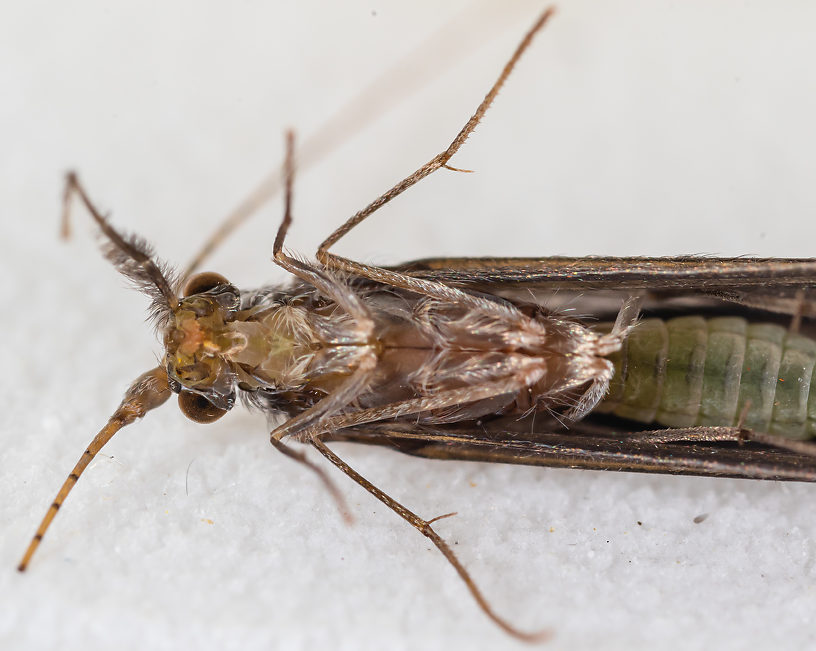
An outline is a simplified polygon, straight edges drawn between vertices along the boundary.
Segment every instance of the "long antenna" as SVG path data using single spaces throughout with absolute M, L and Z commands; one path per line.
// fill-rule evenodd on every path
M 84 471 L 96 455 L 111 438 L 121 429 L 142 417 L 149 411 L 163 404 L 171 394 L 168 384 L 166 369 L 158 367 L 141 375 L 131 386 L 116 411 L 88 446 L 63 484 L 45 515 L 30 543 L 17 569 L 21 572 L 25 571 L 40 543 L 62 504 Z

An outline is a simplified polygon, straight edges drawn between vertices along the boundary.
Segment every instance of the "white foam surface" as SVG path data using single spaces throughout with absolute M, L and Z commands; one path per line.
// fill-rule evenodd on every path
M 237 409 L 214 426 L 194 426 L 171 403 L 120 434 L 93 463 L 66 503 L 25 576 L 13 570 L 57 488 L 134 377 L 154 364 L 161 347 L 143 321 L 146 300 L 128 289 L 99 256 L 86 215 L 75 210 L 75 239 L 66 245 L 56 237 L 62 173 L 77 168 L 94 198 L 120 227 L 140 232 L 171 262 L 183 264 L 222 215 L 280 160 L 285 126 L 308 135 L 334 110 L 458 12 L 463 3 L 291 3 L 114 3 L 86 0 L 75 3 L 17 3 L 0 9 L 0 197 L 3 294 L 0 441 L 0 644 L 3 649 L 487 649 L 520 648 L 482 615 L 451 568 L 428 543 L 350 481 L 336 478 L 358 521 L 348 528 L 315 478 L 268 446 L 265 418 Z M 452 164 L 477 174 L 437 173 L 384 210 L 337 249 L 349 256 L 381 264 L 432 255 L 740 254 L 812 256 L 816 245 L 816 127 L 815 9 L 811 3 L 679 3 L 659 1 L 566 2 L 527 55 L 490 114 Z M 348 444 L 335 449 L 369 479 L 425 517 L 459 511 L 437 524 L 499 613 L 526 630 L 547 626 L 556 633 L 550 648 L 812 648 L 816 607 L 814 488 L 806 485 L 589 472 L 430 461 Z M 297 180 L 292 248 L 308 254 L 335 225 L 444 147 L 471 113 L 540 5 L 520 2 L 500 21 L 496 9 L 472 11 L 466 23 L 486 40 L 462 61 Z M 281 203 L 276 200 L 219 253 L 211 265 L 243 287 L 285 279 L 268 260 Z

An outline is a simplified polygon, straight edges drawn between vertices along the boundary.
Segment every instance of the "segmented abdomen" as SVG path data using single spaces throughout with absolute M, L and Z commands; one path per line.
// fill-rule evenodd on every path
M 616 368 L 608 394 L 597 410 L 645 423 L 656 423 L 671 427 L 710 426 L 732 426 L 736 424 L 746 404 L 750 404 L 743 423 L 743 427 L 797 439 L 816 438 L 816 340 L 789 332 L 782 326 L 765 323 L 749 323 L 741 317 L 704 318 L 700 316 L 686 316 L 667 320 L 646 318 L 634 328 L 621 351 L 609 356 Z

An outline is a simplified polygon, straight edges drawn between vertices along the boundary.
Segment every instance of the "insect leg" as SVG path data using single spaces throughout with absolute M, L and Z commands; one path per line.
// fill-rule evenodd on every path
M 554 8 L 547 8 L 524 37 L 477 109 L 446 150 L 442 152 L 350 218 L 330 235 L 319 247 L 315 257 L 328 268 L 335 268 L 382 283 L 412 291 L 448 302 L 460 302 L 505 317 L 516 312 L 511 306 L 471 295 L 463 291 L 438 282 L 415 278 L 392 271 L 366 265 L 329 253 L 329 249 L 353 228 L 394 198 L 441 167 L 448 167 L 447 163 L 460 148 L 484 116 L 520 58 L 529 46 L 534 36 L 554 13 Z
M 407 290 L 448 303 L 458 303 L 501 318 L 508 318 L 515 322 L 530 321 L 514 305 L 504 301 L 472 295 L 462 290 L 437 281 L 416 278 L 383 268 L 370 266 L 326 252 L 318 253 L 318 257 L 327 267 L 332 268 L 393 287 Z
M 473 5 L 466 5 L 462 11 L 456 14 L 432 36 L 374 80 L 371 84 L 342 107 L 305 140 L 302 150 L 301 163 L 303 170 L 320 161 L 419 89 L 424 87 L 473 51 L 473 47 L 498 33 L 497 24 L 511 15 L 506 8 L 488 4 L 475 11 Z M 277 168 L 253 189 L 214 230 L 181 274 L 181 284 L 192 275 L 215 250 L 262 206 L 277 195 L 282 189 L 280 172 Z M 491 27 L 486 34 L 475 34 L 468 19 L 476 12 L 484 20 L 488 8 Z
M 502 395 L 516 392 L 540 379 L 543 371 L 534 371 L 518 376 L 487 383 L 480 386 L 440 391 L 433 395 L 405 400 L 374 407 L 331 416 L 322 421 L 295 431 L 289 430 L 286 435 L 296 435 L 301 440 L 309 440 L 315 436 L 367 423 L 399 418 L 425 412 L 453 407 Z
M 304 465 L 315 473 L 329 492 L 334 500 L 344 520 L 348 524 L 352 524 L 354 520 L 342 495 L 334 483 L 324 470 L 311 461 L 301 452 L 294 449 L 271 436 L 271 443 L 277 450 L 292 459 Z
M 461 147 L 488 110 L 518 61 L 529 46 L 534 36 L 554 13 L 553 7 L 545 10 L 524 37 L 477 109 L 446 150 L 442 152 L 350 218 L 330 235 L 320 246 L 316 254 L 317 259 L 328 268 L 334 268 L 388 285 L 412 291 L 447 302 L 458 302 L 506 318 L 511 315 L 517 322 L 523 318 L 513 307 L 508 304 L 471 295 L 463 291 L 438 282 L 415 278 L 392 271 L 366 265 L 329 253 L 329 249 L 353 228 L 394 198 L 441 167 L 451 168 L 447 164 L 450 159 Z
M 526 633 L 518 630 L 497 614 L 494 611 L 468 572 L 445 541 L 438 535 L 431 525 L 432 521 L 426 521 L 408 509 L 375 486 L 354 470 L 317 438 L 312 437 L 309 441 L 319 452 L 344 473 L 370 493 L 430 540 L 454 568 L 466 585 L 471 594 L 483 612 L 501 628 L 509 634 L 522 640 L 530 642 L 542 642 L 551 635 L 547 630 L 534 633 Z
M 368 310 L 356 294 L 334 281 L 321 270 L 306 262 L 292 257 L 283 251 L 283 246 L 287 232 L 292 222 L 292 210 L 293 183 L 295 170 L 294 163 L 294 133 L 290 130 L 286 134 L 286 158 L 284 166 L 284 179 L 285 203 L 284 216 L 278 229 L 273 246 L 273 261 L 289 272 L 314 286 L 320 293 L 334 301 L 350 315 L 354 317 L 361 339 L 366 340 L 373 332 L 374 324 Z
M 337 302 L 346 312 L 355 317 L 363 337 L 368 337 L 373 330 L 373 322 L 366 307 L 355 293 L 347 290 L 327 276 L 323 270 L 316 268 L 305 261 L 294 258 L 283 251 L 283 245 L 292 221 L 292 200 L 295 169 L 294 160 L 294 134 L 290 130 L 286 135 L 286 157 L 284 167 L 284 216 L 278 229 L 273 246 L 273 259 L 278 265 L 314 286 L 319 292 Z M 437 282 L 411 278 L 399 273 L 365 265 L 326 253 L 328 259 L 323 261 L 325 265 L 396 287 L 400 287 L 447 302 L 464 303 L 474 308 L 517 323 L 533 323 L 510 303 L 500 302 L 470 295 L 463 291 Z
M 405 415 L 460 404 L 518 390 L 523 383 L 521 377 L 488 384 L 482 387 L 445 391 L 435 396 L 404 401 L 381 407 L 344 414 L 320 421 L 325 415 L 344 406 L 356 397 L 370 378 L 370 371 L 359 370 L 355 375 L 362 379 L 356 383 L 354 376 L 339 390 L 273 431 L 271 438 L 273 445 L 290 457 L 295 456 L 279 439 L 283 436 L 296 434 L 310 443 L 340 469 L 429 538 L 456 570 L 483 611 L 504 630 L 510 634 L 527 641 L 542 640 L 550 634 L 545 632 L 530 634 L 519 631 L 501 618 L 493 611 L 467 571 L 444 541 L 431 527 L 431 523 L 422 519 L 373 485 L 342 461 L 317 438 L 321 432 L 330 432 L 346 426 Z M 526 378 L 534 382 L 536 378 Z M 346 392 L 346 387 L 354 387 Z
M 506 632 L 526 641 L 544 640 L 549 634 L 545 632 L 530 634 L 518 631 L 494 612 L 464 567 L 441 537 L 431 527 L 431 521 L 425 521 L 380 490 L 352 469 L 327 448 L 318 438 L 321 433 L 331 433 L 341 428 L 363 423 L 413 414 L 434 409 L 440 409 L 519 390 L 526 381 L 534 382 L 541 376 L 532 371 L 524 375 L 486 384 L 480 387 L 443 391 L 433 396 L 414 399 L 326 418 L 325 415 L 349 403 L 356 395 L 353 390 L 343 397 L 343 405 L 332 395 L 326 397 L 315 406 L 273 431 L 271 439 L 274 446 L 289 456 L 294 456 L 279 439 L 285 435 L 295 435 L 311 444 L 346 474 L 402 517 L 424 535 L 429 538 L 456 570 L 483 611 Z M 363 374 L 366 383 L 370 376 Z M 353 380 L 349 380 L 348 385 L 353 384 Z
M 516 64 L 530 44 L 535 35 L 555 12 L 552 7 L 545 10 L 526 34 L 505 66 L 497 79 L 473 115 L 447 148 L 413 173 L 350 218 L 323 241 L 318 250 L 317 258 L 324 263 L 328 250 L 347 233 L 381 207 L 415 184 L 440 168 L 445 167 L 450 159 L 464 143 L 487 111 Z
M 32 539 L 18 567 L 21 572 L 25 570 L 60 507 L 84 471 L 99 451 L 121 428 L 132 423 L 142 417 L 149 411 L 163 404 L 171 394 L 168 384 L 166 369 L 158 367 L 140 376 L 130 387 L 121 403 L 108 422 L 88 446 L 63 484 Z
M 286 135 L 286 158 L 284 168 L 285 209 L 283 219 L 278 229 L 273 247 L 273 260 L 288 271 L 313 285 L 319 292 L 331 299 L 355 319 L 360 339 L 366 342 L 373 331 L 374 323 L 367 309 L 357 295 L 331 280 L 320 270 L 283 252 L 283 244 L 292 220 L 292 192 L 294 176 L 294 134 L 290 130 Z M 270 434 L 274 446 L 285 437 L 320 423 L 329 414 L 343 408 L 357 397 L 366 388 L 377 361 L 376 356 L 370 349 L 368 354 L 361 354 L 356 370 L 341 386 L 313 406 L 282 424 Z
M 273 430 L 269 437 L 275 441 L 280 441 L 285 437 L 295 435 L 314 427 L 323 427 L 323 423 L 327 422 L 332 415 L 352 402 L 366 389 L 371 379 L 377 361 L 375 353 L 362 357 L 356 369 L 339 388 L 334 389 L 331 393 L 309 408 L 288 420 Z

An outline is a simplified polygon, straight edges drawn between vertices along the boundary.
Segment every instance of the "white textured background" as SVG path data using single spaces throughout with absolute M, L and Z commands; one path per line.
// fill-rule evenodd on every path
M 76 237 L 67 245 L 56 238 L 62 172 L 74 167 L 117 225 L 142 232 L 167 259 L 183 264 L 216 221 L 279 160 L 286 125 L 308 135 L 334 110 L 464 7 L 464 2 L 226 3 L 194 2 L 5 2 L 0 10 L 0 270 L 3 280 L 0 445 L 0 645 L 3 649 L 519 648 L 481 615 L 454 573 L 423 539 L 345 478 L 336 477 L 358 517 L 355 527 L 345 527 L 316 479 L 269 447 L 264 418 L 237 410 L 209 428 L 188 423 L 171 403 L 121 434 L 91 467 L 62 510 L 26 576 L 14 567 L 57 488 L 132 378 L 153 364 L 160 348 L 143 321 L 145 300 L 124 286 L 97 252 L 87 217 L 75 210 Z M 814 255 L 816 234 L 816 9 L 811 2 L 648 2 L 563 2 L 480 128 L 452 164 L 478 170 L 474 175 L 439 172 L 370 221 L 337 251 L 383 264 L 426 255 L 647 254 Z M 800 485 L 522 468 L 417 460 L 384 450 L 346 446 L 336 449 L 371 480 L 427 517 L 457 509 L 459 516 L 438 524 L 500 613 L 527 629 L 550 625 L 557 634 L 551 648 L 803 648 L 814 645 L 816 598 L 814 487 Z M 470 114 L 541 4 L 530 2 L 474 9 L 461 20 L 477 44 L 450 43 L 468 56 L 298 180 L 292 247 L 309 254 L 333 226 L 444 147 Z M 273 202 L 218 255 L 213 265 L 241 286 L 283 279 L 268 260 L 281 203 Z M 439 53 L 426 62 L 429 70 L 451 55 Z

